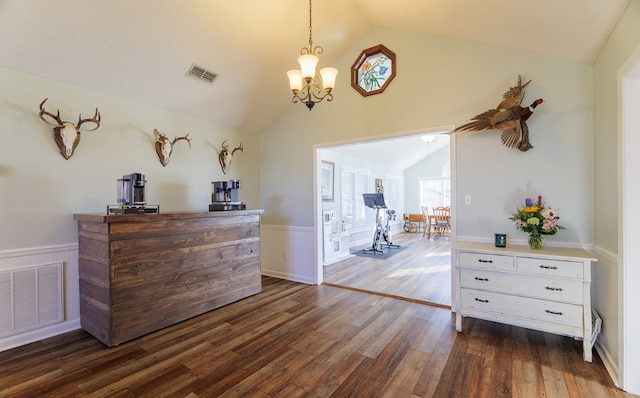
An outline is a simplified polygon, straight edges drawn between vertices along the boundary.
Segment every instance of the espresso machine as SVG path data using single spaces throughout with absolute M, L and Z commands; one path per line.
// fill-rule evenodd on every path
M 212 182 L 212 202 L 209 206 L 209 211 L 243 210 L 246 209 L 246 205 L 238 200 L 238 191 L 241 186 L 241 180 L 230 180 L 228 181 L 218 181 Z
M 146 180 L 144 174 L 138 173 L 133 173 L 128 175 L 124 175 L 123 178 L 117 180 L 117 206 L 108 206 L 108 214 L 132 214 L 155 213 L 159 213 L 159 206 L 153 205 L 147 205 L 146 200 Z

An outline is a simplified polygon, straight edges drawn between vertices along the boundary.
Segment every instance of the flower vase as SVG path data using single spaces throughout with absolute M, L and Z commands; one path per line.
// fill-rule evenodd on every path
M 528 242 L 531 248 L 534 249 L 539 249 L 543 248 L 545 241 L 545 237 L 542 235 L 537 233 L 533 233 L 529 235 Z

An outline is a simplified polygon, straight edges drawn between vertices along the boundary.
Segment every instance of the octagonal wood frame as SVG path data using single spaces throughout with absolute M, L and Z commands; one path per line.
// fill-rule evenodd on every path
M 379 44 L 370 48 L 363 50 L 354 63 L 351 68 L 351 86 L 363 96 L 368 96 L 382 93 L 387 87 L 396 75 L 396 54 L 383 45 Z M 383 83 L 378 88 L 369 90 L 365 89 L 359 83 L 359 71 L 361 67 L 367 59 L 378 54 L 383 55 L 389 59 L 391 63 L 391 71 L 388 77 L 385 78 Z

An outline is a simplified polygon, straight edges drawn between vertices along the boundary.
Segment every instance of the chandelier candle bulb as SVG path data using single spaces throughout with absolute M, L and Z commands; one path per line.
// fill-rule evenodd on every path
M 324 89 L 328 91 L 332 90 L 335 86 L 337 74 L 338 74 L 337 68 L 327 67 L 320 70 L 320 74 L 321 76 Z
M 300 70 L 291 70 L 287 72 L 287 73 L 290 83 L 290 89 L 294 92 L 300 91 L 302 88 L 302 74 Z
M 310 54 L 301 55 L 298 59 L 299 65 L 300 63 L 302 77 L 308 82 L 315 77 L 316 73 L 316 66 L 319 60 L 317 56 Z

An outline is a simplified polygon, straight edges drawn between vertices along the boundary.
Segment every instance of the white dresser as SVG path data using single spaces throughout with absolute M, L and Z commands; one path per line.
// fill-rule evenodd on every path
M 454 245 L 454 279 L 458 309 L 456 316 L 456 330 L 462 332 L 462 316 L 468 316 L 583 339 L 583 357 L 585 361 L 592 361 L 592 345 L 595 338 L 593 331 L 590 290 L 591 280 L 591 262 L 597 261 L 592 255 L 581 249 L 562 248 L 552 247 L 534 250 L 526 246 L 509 246 L 505 248 L 497 248 L 492 243 L 458 242 Z

